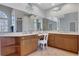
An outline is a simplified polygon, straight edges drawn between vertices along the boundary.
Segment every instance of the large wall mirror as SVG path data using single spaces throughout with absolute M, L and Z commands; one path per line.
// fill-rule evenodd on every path
M 37 31 L 57 31 L 57 26 L 58 22 L 45 18 L 42 18 L 38 19 L 38 18 L 34 20 L 34 27 L 36 30 Z
M 53 17 L 52 19 L 42 18 L 42 19 L 40 23 L 37 21 L 37 30 L 40 31 L 38 30 L 43 31 L 49 31 L 62 32 L 78 32 L 78 15 L 77 17 L 78 13 L 76 12 L 72 12 L 74 13 L 69 13 L 61 15 L 57 17 Z M 40 19 L 39 18 L 39 20 L 40 20 Z M 41 27 L 41 25 L 42 25 L 42 26 Z

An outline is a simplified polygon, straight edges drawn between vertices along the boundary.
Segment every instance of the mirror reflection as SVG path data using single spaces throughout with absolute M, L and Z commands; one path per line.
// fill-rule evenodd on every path
M 53 31 L 58 32 L 78 32 L 78 13 L 77 4 L 73 3 L 74 4 L 68 4 L 62 3 L 58 5 L 57 4 L 53 6 L 51 4 L 48 5 L 51 5 L 49 8 L 47 8 L 45 7 L 47 5 L 45 3 L 45 6 L 44 6 L 45 8 L 42 7 L 41 6 L 43 4 L 27 4 L 26 5 L 26 9 L 27 7 L 26 11 L 28 11 L 27 13 L 23 11 L 16 9 L 15 9 L 8 7 L 0 5 L 0 33 L 13 32 L 19 32 L 30 33 L 36 31 L 51 31 L 55 32 Z M 37 5 L 39 6 L 41 7 L 36 7 L 38 6 Z

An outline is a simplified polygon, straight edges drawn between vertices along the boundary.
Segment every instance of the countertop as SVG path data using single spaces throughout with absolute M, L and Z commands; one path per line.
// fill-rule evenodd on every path
M 79 33 L 77 32 L 63 32 L 51 31 L 43 31 L 45 32 L 41 31 L 39 31 L 35 33 L 42 34 L 46 34 L 50 33 L 55 34 L 62 34 L 73 35 L 79 35 Z
M 37 34 L 35 33 L 31 33 L 33 34 L 28 33 L 28 34 L 20 32 L 15 32 L 17 33 L 0 33 L 0 37 L 15 37 L 24 36 L 35 35 Z
M 79 33 L 70 32 L 66 33 L 62 32 L 58 32 L 48 31 L 41 32 L 43 31 L 39 32 L 41 31 L 37 32 L 29 33 L 18 32 L 12 33 L 0 33 L 0 37 L 9 37 L 7 36 L 14 37 L 25 36 L 34 35 L 39 34 L 37 35 L 41 34 L 44 35 L 49 33 L 56 34 L 61 34 L 74 35 L 79 35 Z
M 50 33 L 57 34 L 61 34 L 72 35 L 79 35 L 79 33 L 77 32 L 66 32 L 68 33 L 64 32 L 48 32 Z

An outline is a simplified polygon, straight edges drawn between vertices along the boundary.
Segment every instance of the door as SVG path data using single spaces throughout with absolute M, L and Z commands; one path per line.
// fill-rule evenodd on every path
M 22 19 L 18 19 L 17 22 L 17 32 L 22 32 Z

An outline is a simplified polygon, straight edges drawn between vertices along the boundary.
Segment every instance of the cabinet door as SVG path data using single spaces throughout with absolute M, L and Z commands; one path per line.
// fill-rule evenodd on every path
M 77 36 L 72 35 L 68 35 L 58 34 L 60 35 L 55 35 L 55 46 L 59 48 L 60 48 L 71 51 L 76 52 L 77 52 Z
M 29 48 L 30 52 L 28 53 L 35 51 L 37 49 L 38 43 L 37 36 L 35 35 L 31 36 L 27 39 L 30 40 L 29 43 Z M 26 36 L 26 38 L 27 38 L 27 37 Z
M 54 46 L 55 44 L 54 38 L 54 34 L 49 34 L 48 39 L 48 45 L 50 46 Z
M 31 50 L 33 50 L 33 51 L 37 49 L 38 43 L 37 39 L 35 38 L 31 40 Z
M 77 52 L 77 36 L 73 35 L 66 35 L 64 38 L 65 49 L 75 52 Z
M 1 37 L 0 39 L 0 57 L 1 55 Z
M 12 37 L 2 37 L 1 42 L 1 55 L 6 55 L 15 54 L 15 39 Z
M 6 37 L 2 38 L 1 43 L 2 48 L 3 47 L 15 44 L 15 39 L 12 37 Z
M 16 48 L 17 50 L 17 54 L 19 55 L 23 55 L 21 56 L 27 55 L 32 52 L 36 50 L 37 48 L 37 42 L 38 44 L 37 39 L 35 36 L 24 36 L 26 37 L 15 38 L 19 41 L 17 41 L 18 44 L 16 45 L 20 46 Z M 19 43 L 20 43 L 20 44 L 19 45 Z M 19 50 L 19 51 L 18 52 L 18 50 Z
M 61 48 L 64 49 L 65 48 L 64 39 L 61 35 L 55 35 L 55 47 Z
M 79 34 L 78 36 L 78 40 L 77 38 L 78 44 L 78 52 L 79 50 Z
M 10 46 L 6 47 L 3 47 L 1 50 L 1 55 L 5 56 L 6 55 L 10 55 L 15 53 L 15 49 L 14 46 Z
M 21 43 L 21 55 L 27 55 L 29 53 L 30 49 L 30 39 L 25 39 L 27 40 L 22 40 Z

